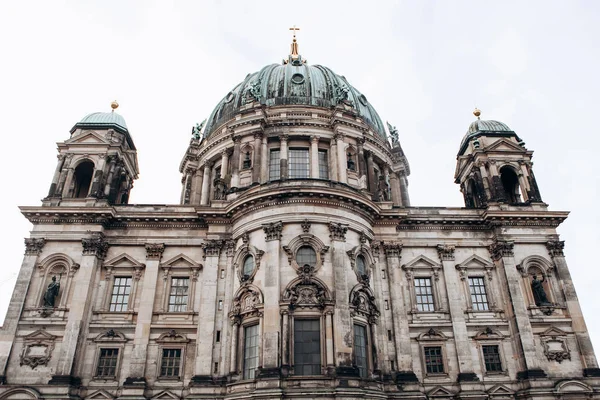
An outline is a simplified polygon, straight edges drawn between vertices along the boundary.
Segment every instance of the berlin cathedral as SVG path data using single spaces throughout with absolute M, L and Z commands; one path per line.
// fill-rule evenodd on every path
M 129 196 L 139 172 L 134 136 L 112 102 L 112 111 L 91 113 L 72 126 L 69 137 L 58 144 L 58 163 L 43 204 L 20 209 L 33 226 L 4 325 L 0 331 L 0 399 L 170 400 L 181 399 L 470 399 L 600 399 L 600 372 L 556 229 L 569 213 L 547 209 L 532 168 L 532 149 L 504 122 L 480 119 L 479 109 L 467 130 L 457 147 L 455 182 L 464 197 L 464 207 L 419 207 L 411 204 L 408 186 L 410 167 L 396 128 L 383 122 L 367 98 L 344 77 L 324 66 L 308 64 L 299 52 L 295 35 L 289 56 L 280 64 L 271 64 L 249 75 L 226 94 L 203 123 L 195 125 L 187 149 L 182 142 L 180 202 L 173 205 L 129 204 Z

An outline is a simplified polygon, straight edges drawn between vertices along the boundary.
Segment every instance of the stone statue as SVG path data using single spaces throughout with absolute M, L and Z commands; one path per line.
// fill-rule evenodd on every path
M 535 303 L 538 306 L 547 306 L 552 304 L 549 302 L 543 286 L 543 281 L 544 283 L 545 279 L 542 275 L 542 281 L 538 280 L 536 275 L 533 275 L 533 279 L 531 283 L 531 286 L 534 297 Z
M 49 308 L 55 308 L 55 300 L 59 293 L 60 286 L 60 282 L 57 283 L 56 276 L 52 276 L 52 282 L 48 286 L 46 293 L 44 295 L 44 307 Z
M 353 171 L 355 171 L 356 167 L 355 168 L 355 163 L 353 155 L 350 153 L 348 153 L 347 156 L 347 169 Z
M 224 181 L 218 178 L 215 182 L 215 186 L 214 199 L 217 200 L 224 200 L 226 197 L 227 187 Z
M 391 141 L 392 139 L 392 147 L 395 147 L 399 146 L 399 138 L 398 131 L 396 127 L 391 125 L 388 121 L 387 123 L 388 129 L 390 133 Z
M 245 157 L 244 161 L 243 159 L 242 168 L 245 169 L 250 168 L 251 166 L 250 152 L 248 151 L 247 150 Z
M 259 78 L 247 89 L 245 103 L 250 103 L 254 101 L 260 101 L 261 97 L 261 79 Z
M 199 124 L 197 123 L 194 128 L 193 126 L 192 133 L 193 139 L 198 140 L 199 140 L 204 137 L 203 136 L 202 132 L 201 132 L 203 128 L 205 123 L 206 123 L 206 119 Z

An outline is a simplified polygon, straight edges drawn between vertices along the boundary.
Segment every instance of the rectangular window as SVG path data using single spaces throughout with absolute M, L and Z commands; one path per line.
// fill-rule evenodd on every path
M 326 150 L 319 150 L 318 153 L 318 158 L 319 178 L 322 179 L 329 179 L 328 168 L 328 154 Z
M 416 305 L 418 311 L 435 311 L 433 295 L 431 278 L 415 278 L 414 281 L 415 285 Z
M 162 349 L 161 372 L 161 377 L 179 377 L 180 375 L 181 357 L 182 349 Z
M 277 149 L 275 150 L 271 150 L 270 152 L 269 165 L 269 180 L 278 180 L 281 178 L 280 173 L 280 151 L 281 150 Z
M 484 278 L 480 277 L 470 277 L 468 278 L 472 304 L 473 310 L 481 311 L 485 311 L 489 310 L 488 300 L 487 296 L 486 289 L 484 282 Z
M 259 356 L 258 352 L 259 348 L 259 344 L 258 325 L 252 325 L 254 326 L 249 326 L 244 329 L 244 348 L 243 379 L 252 379 L 255 377 L 255 373 L 258 366 Z
M 368 374 L 367 342 L 366 330 L 365 326 L 359 325 L 354 325 L 354 355 L 356 366 L 358 367 L 360 376 L 362 378 L 367 378 Z
M 216 337 L 215 341 L 218 343 L 220 342 L 221 338 L 221 332 L 222 331 L 218 330 L 216 332 Z
M 320 323 L 318 319 L 298 319 L 294 321 L 294 371 L 296 375 L 321 375 L 321 360 Z
M 433 373 L 431 374 L 440 373 L 444 373 L 444 367 L 442 355 L 442 349 L 439 345 L 434 347 L 424 347 L 424 352 L 426 368 L 427 373 Z
M 288 176 L 290 179 L 299 178 L 309 178 L 309 153 L 308 149 L 290 149 L 288 153 Z
M 388 341 L 392 341 L 393 339 L 393 335 L 391 330 L 387 330 Z
M 173 277 L 171 281 L 171 287 L 170 291 L 168 311 L 171 312 L 183 312 L 187 311 L 188 295 L 189 282 L 189 278 L 179 278 Z
M 130 297 L 132 278 L 130 277 L 115 277 L 111 299 L 109 310 L 112 311 L 127 311 L 128 307 L 129 295 Z
M 116 377 L 116 368 L 117 366 L 119 349 L 115 348 L 104 348 L 100 349 L 100 353 L 97 366 L 96 377 Z
M 487 372 L 502 372 L 502 366 L 499 351 L 499 345 L 483 345 L 482 348 L 484 359 L 485 367 Z

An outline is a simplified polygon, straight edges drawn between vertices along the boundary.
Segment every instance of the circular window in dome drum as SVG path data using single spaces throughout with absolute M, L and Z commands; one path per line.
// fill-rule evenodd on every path
M 359 100 L 362 104 L 366 106 L 368 103 L 366 96 L 365 96 L 361 94 L 359 97 Z
M 225 100 L 227 103 L 231 102 L 234 98 L 235 97 L 233 93 L 231 92 L 230 92 L 226 95 Z
M 300 84 L 304 83 L 305 79 L 303 75 L 299 73 L 295 73 L 292 77 L 291 79 L 292 83 L 296 84 Z

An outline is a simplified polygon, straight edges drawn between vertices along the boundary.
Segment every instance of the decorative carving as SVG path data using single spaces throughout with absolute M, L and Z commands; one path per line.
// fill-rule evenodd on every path
M 559 363 L 566 359 L 571 360 L 570 350 L 568 349 L 567 337 L 566 333 L 557 328 L 551 327 L 541 334 L 540 337 L 544 350 L 544 354 L 549 361 L 555 361 Z
M 375 297 L 369 288 L 363 286 L 359 286 L 350 292 L 350 302 L 351 316 L 363 316 L 371 323 L 376 323 L 380 315 L 378 308 L 375 303 Z
M 83 250 L 82 255 L 95 255 L 98 259 L 103 260 L 106 256 L 107 251 L 109 246 L 105 239 L 103 234 L 99 232 L 93 233 L 91 238 L 83 238 L 82 241 Z
M 145 244 L 146 254 L 146 258 L 149 259 L 153 259 L 160 260 L 164 251 L 165 247 L 166 246 L 162 243 L 147 243 Z
M 361 244 L 366 244 L 369 239 L 369 238 L 364 231 L 361 231 L 359 239 Z
M 393 242 L 384 242 L 383 245 L 384 251 L 386 255 L 388 258 L 397 257 L 401 257 L 402 245 L 401 243 Z
M 265 241 L 280 240 L 281 236 L 283 227 L 283 223 L 281 221 L 267 224 L 263 224 L 262 226 L 265 233 Z
M 200 245 L 202 247 L 203 251 L 203 259 L 206 259 L 206 257 L 218 257 L 220 253 L 220 251 L 223 246 L 224 241 L 222 240 L 206 240 L 205 242 Z
M 392 147 L 396 147 L 400 145 L 399 142 L 399 136 L 398 131 L 396 127 L 391 125 L 389 122 L 386 122 L 390 135 L 392 143 Z
M 20 365 L 26 365 L 34 369 L 39 365 L 47 365 L 51 357 L 56 337 L 43 330 L 39 330 L 25 336 L 23 349 L 20 356 Z
M 243 244 L 248 244 L 249 242 L 249 234 L 248 232 L 244 232 L 241 237 Z
M 455 258 L 454 253 L 455 249 L 455 245 L 437 245 L 437 250 L 441 261 L 453 261 Z
M 343 102 L 348 103 L 349 103 L 348 97 L 349 89 L 344 83 L 340 86 L 334 83 L 334 92 L 335 90 L 334 99 L 334 104 L 338 104 Z
M 311 224 L 308 219 L 305 219 L 301 224 L 302 229 L 304 233 L 309 233 L 309 229 L 310 231 Z
M 254 101 L 260 101 L 261 95 L 261 80 L 259 77 L 253 84 L 249 86 L 246 92 L 245 100 L 245 104 L 250 103 Z
M 27 238 L 24 240 L 26 249 L 25 250 L 25 255 L 39 255 L 41 252 L 46 242 L 46 240 L 42 238 Z
M 548 250 L 551 257 L 562 256 L 564 256 L 564 241 L 548 241 L 546 244 Z
M 464 265 L 456 265 L 455 267 L 459 272 L 460 279 L 464 281 L 465 280 L 467 279 L 467 266 L 463 264 Z
M 345 225 L 340 223 L 336 223 L 330 222 L 329 225 L 330 235 L 330 239 L 332 240 L 345 241 L 345 236 L 347 232 L 348 228 L 348 225 Z
M 488 247 L 488 248 L 493 260 L 498 260 L 503 257 L 514 257 L 514 241 L 506 241 L 498 240 Z
M 259 290 L 259 289 L 249 284 L 246 284 L 239 289 L 238 294 L 234 299 L 231 310 L 228 315 L 232 322 L 240 321 L 249 316 L 260 316 L 262 307 L 262 295 Z
M 314 277 L 314 271 L 310 266 L 306 265 L 298 271 L 299 278 L 292 281 L 285 290 L 282 297 L 282 302 L 287 304 L 290 311 L 292 311 L 299 307 L 311 309 L 316 307 L 322 310 L 328 305 L 333 304 L 332 299 L 326 287 L 321 281 Z
M 234 240 L 228 240 L 225 242 L 227 258 L 228 257 L 232 257 L 234 255 L 235 251 L 235 247 L 236 241 Z
M 222 179 L 218 178 L 214 180 L 214 200 L 225 200 L 226 198 L 227 190 L 227 186 L 226 182 Z
M 201 124 L 196 123 L 195 127 L 192 128 L 192 136 L 194 140 L 199 140 L 202 138 L 203 138 L 202 130 L 206 122 L 206 118 L 205 120 L 200 123 Z

